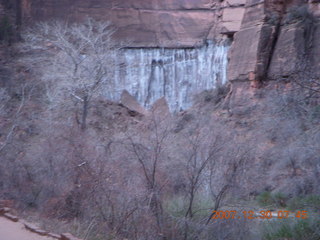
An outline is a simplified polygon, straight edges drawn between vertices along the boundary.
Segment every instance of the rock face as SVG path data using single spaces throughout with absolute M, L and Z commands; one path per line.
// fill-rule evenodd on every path
M 87 16 L 113 21 L 117 30 L 115 36 L 121 41 L 127 41 L 130 48 L 125 49 L 114 57 L 117 63 L 112 77 L 105 92 L 105 96 L 112 100 L 119 101 L 122 90 L 126 90 L 137 99 L 142 106 L 148 108 L 159 98 L 165 97 L 171 110 L 176 111 L 187 108 L 191 106 L 194 94 L 227 82 L 226 72 L 227 64 L 227 52 L 229 48 L 229 41 L 218 41 L 226 35 L 230 35 L 239 30 L 244 10 L 244 0 L 238 1 L 183 0 L 149 1 L 135 0 L 130 2 L 121 0 L 106 1 L 98 0 L 70 0 L 66 1 L 56 0 L 37 1 L 33 0 L 22 0 L 18 6 L 14 1 L 11 9 L 21 9 L 16 12 L 17 19 L 20 18 L 25 25 L 30 21 L 46 20 L 54 18 L 79 21 Z
M 20 4 L 16 6 L 18 18 L 24 23 L 31 21 L 46 20 L 54 18 L 78 21 L 88 16 L 99 19 L 108 20 L 112 22 L 117 30 L 116 37 L 123 41 L 128 41 L 131 46 L 138 47 L 190 47 L 202 45 L 207 40 L 217 39 L 222 37 L 219 33 L 229 34 L 239 30 L 244 11 L 245 0 L 227 0 L 223 1 L 217 0 L 136 0 L 129 1 L 121 0 L 110 0 L 110 1 L 98 0 L 19 0 Z M 7 0 L 14 5 L 16 0 Z
M 285 78 L 301 73 L 314 77 L 320 76 L 319 66 L 320 59 L 319 55 L 320 53 L 319 49 L 320 37 L 320 18 L 315 15 L 312 11 L 312 8 L 309 9 L 307 5 L 302 4 L 286 10 L 285 14 L 282 19 L 280 25 L 280 30 L 271 61 L 270 67 L 268 73 L 268 77 L 272 79 L 278 79 Z M 316 4 L 312 4 L 311 6 L 315 7 Z
M 268 68 L 270 56 L 278 30 L 277 26 L 281 12 L 274 10 L 271 15 L 267 10 L 266 1 L 260 1 L 248 0 L 247 2 L 245 14 L 240 31 L 235 34 L 234 39 L 234 43 L 232 46 L 230 53 L 230 57 L 228 79 L 231 81 L 261 80 L 265 75 Z
M 241 26 L 240 31 L 235 34 L 234 41 L 229 55 L 228 78 L 231 81 L 252 81 L 251 86 L 256 86 L 260 82 L 267 79 L 277 79 L 286 78 L 302 71 L 308 71 L 319 76 L 319 43 L 320 35 L 319 24 L 320 22 L 319 1 L 309 1 L 309 5 L 304 1 L 299 1 L 253 0 L 248 0 L 246 4 L 246 9 Z
M 316 77 L 320 76 L 320 2 L 315 0 L 161 0 L 134 0 L 130 1 L 118 0 L 105 1 L 101 0 L 8 0 L 3 2 L 6 8 L 15 9 L 16 20 L 17 24 L 25 24 L 29 22 L 56 18 L 77 21 L 81 20 L 88 16 L 111 21 L 117 30 L 115 36 L 118 40 L 126 42 L 132 48 L 124 52 L 120 58 L 122 69 L 115 72 L 113 87 L 119 92 L 110 94 L 112 99 L 118 99 L 122 90 L 126 89 L 132 95 L 145 107 L 151 106 L 156 99 L 165 96 L 171 109 L 176 110 L 190 106 L 191 90 L 202 90 L 213 87 L 218 83 L 224 83 L 227 79 L 232 82 L 249 81 L 251 87 L 259 87 L 261 82 L 270 79 L 281 79 L 306 71 Z M 205 46 L 208 40 L 220 40 L 227 37 L 233 40 L 229 53 L 228 73 L 226 77 L 226 48 L 221 51 L 214 47 Z

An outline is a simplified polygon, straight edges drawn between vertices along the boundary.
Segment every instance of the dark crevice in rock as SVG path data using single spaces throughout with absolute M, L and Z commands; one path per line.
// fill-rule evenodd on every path
M 276 46 L 278 39 L 281 29 L 281 21 L 278 21 L 280 22 L 276 25 L 275 30 L 275 36 L 271 46 L 271 48 L 267 62 L 267 64 L 265 74 L 266 75 L 268 74 L 272 59 Z
M 286 5 L 287 4 L 283 3 L 282 9 L 278 16 L 279 16 L 277 21 L 275 25 L 275 30 L 273 42 L 272 41 L 270 52 L 268 57 L 267 64 L 265 72 L 265 80 L 268 76 L 268 74 L 271 63 L 276 47 L 281 30 L 281 24 L 286 7 Z

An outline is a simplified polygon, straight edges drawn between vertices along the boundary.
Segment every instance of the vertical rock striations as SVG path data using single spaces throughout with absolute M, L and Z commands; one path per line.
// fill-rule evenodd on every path
M 320 32 L 319 28 L 320 18 L 311 10 L 316 5 L 320 6 L 320 3 L 307 5 L 303 2 L 299 2 L 294 5 L 287 7 L 281 22 L 281 28 L 272 58 L 268 74 L 268 78 L 273 79 L 281 79 L 296 75 L 303 75 L 307 77 L 313 77 L 320 76 L 319 66 L 320 58 L 319 44 L 320 42 Z
M 251 86 L 257 86 L 261 81 L 269 79 L 278 79 L 287 78 L 298 73 L 308 72 L 318 76 L 320 75 L 319 67 L 320 57 L 320 50 L 319 46 L 320 32 L 319 28 L 320 16 L 320 1 L 315 1 L 293 0 L 288 1 L 272 0 L 247 0 L 245 14 L 241 26 L 240 31 L 235 34 L 229 57 L 230 61 L 228 67 L 228 79 L 231 81 L 251 81 Z
M 279 25 L 282 9 L 280 4 L 280 7 L 269 4 L 267 1 L 248 0 L 247 3 L 244 18 L 242 22 L 240 31 L 235 34 L 233 44 L 230 51 L 230 57 L 228 77 L 229 81 L 261 81 L 266 75 L 270 61 L 279 28 Z
M 109 85 L 110 88 L 106 91 L 108 97 L 114 100 L 118 100 L 123 89 L 125 89 L 139 101 L 144 107 L 149 107 L 158 99 L 164 96 L 167 100 L 171 110 L 178 110 L 187 108 L 191 105 L 193 94 L 207 89 L 211 89 L 220 84 L 226 83 L 227 80 L 226 75 L 227 59 L 228 43 L 215 43 L 211 42 L 204 46 L 197 48 L 171 49 L 164 48 L 139 48 L 125 49 L 120 56 L 115 56 L 118 62 L 116 69 Z

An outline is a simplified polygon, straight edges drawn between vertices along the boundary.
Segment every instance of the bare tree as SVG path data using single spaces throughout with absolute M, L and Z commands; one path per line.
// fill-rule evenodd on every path
M 233 148 L 232 147 L 228 148 L 229 152 L 224 152 L 225 155 L 221 155 L 225 160 L 224 178 L 221 178 L 220 184 L 217 184 L 215 181 L 217 173 L 216 165 L 215 161 L 210 167 L 210 175 L 209 179 L 210 191 L 211 196 L 214 202 L 214 205 L 212 209 L 212 213 L 207 220 L 206 224 L 208 224 L 214 214 L 214 211 L 217 211 L 220 207 L 225 197 L 231 189 L 235 187 L 237 178 L 242 171 L 247 159 L 250 157 L 250 150 L 239 143 L 238 144 L 240 145 Z M 222 171 L 219 168 L 218 171 Z
M 186 209 L 184 214 L 183 239 L 193 239 L 194 235 L 190 236 L 192 227 L 199 226 L 195 219 L 197 212 L 203 210 L 195 207 L 199 196 L 206 191 L 206 188 L 209 171 L 211 166 L 214 166 L 218 159 L 220 151 L 223 149 L 223 139 L 214 126 L 201 126 L 197 123 L 196 126 L 191 132 L 184 134 L 184 141 L 183 145 L 179 147 L 182 154 L 182 173 L 184 176 L 185 184 Z
M 132 136 L 128 136 L 129 148 L 130 151 L 134 157 L 143 173 L 144 181 L 146 185 L 147 191 L 146 201 L 152 213 L 156 218 L 158 230 L 160 235 L 162 234 L 164 222 L 163 217 L 163 208 L 162 204 L 161 195 L 163 189 L 166 184 L 166 181 L 161 181 L 160 173 L 164 163 L 168 158 L 165 151 L 165 145 L 168 140 L 169 131 L 168 116 L 158 116 L 155 109 L 152 113 L 151 117 L 148 122 L 148 128 L 151 129 L 150 136 L 144 139 L 140 138 L 135 138 Z M 148 143 L 144 142 L 148 138 Z
M 185 216 L 192 218 L 194 214 L 193 212 L 193 208 L 195 197 L 199 188 L 203 183 L 203 178 L 207 171 L 209 166 L 214 165 L 217 155 L 222 148 L 221 142 L 217 135 L 213 135 L 209 137 L 205 136 L 208 132 L 202 129 L 198 129 L 193 135 L 189 137 L 189 143 L 186 147 L 188 148 L 185 150 L 186 156 L 186 164 L 185 169 L 188 181 L 187 189 L 188 193 L 188 203 L 187 210 Z
M 46 87 L 48 100 L 54 105 L 61 105 L 69 103 L 81 106 L 81 116 L 76 118 L 82 129 L 86 129 L 86 122 L 91 99 L 101 94 L 103 87 L 110 77 L 110 73 L 115 64 L 111 56 L 113 56 L 112 52 L 117 50 L 112 40 L 113 31 L 108 22 L 99 22 L 88 18 L 83 24 L 70 24 L 61 22 L 41 23 L 34 28 L 28 30 L 23 36 L 25 40 L 25 44 L 32 48 L 40 49 L 47 50 L 47 54 L 38 64 L 42 74 L 42 78 Z

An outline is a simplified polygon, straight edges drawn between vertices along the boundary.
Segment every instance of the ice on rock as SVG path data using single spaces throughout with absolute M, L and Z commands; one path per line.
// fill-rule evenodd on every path
M 200 48 L 172 49 L 155 48 L 135 49 L 136 48 L 122 50 L 115 58 L 117 62 L 114 72 L 108 83 L 108 88 L 105 95 L 113 100 L 118 101 L 123 90 L 127 90 L 132 96 L 134 96 L 141 105 L 148 108 L 159 98 L 165 97 L 169 105 L 171 111 L 177 111 L 190 107 L 192 103 L 193 95 L 207 89 L 211 89 L 220 84 L 226 83 L 227 52 L 229 48 L 228 43 L 218 43 L 210 42 Z

